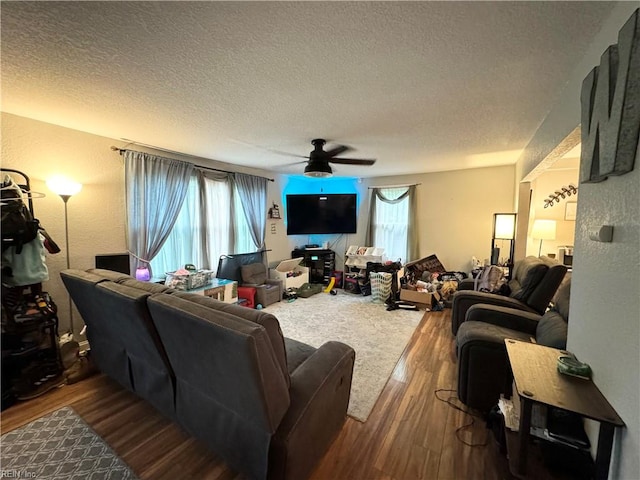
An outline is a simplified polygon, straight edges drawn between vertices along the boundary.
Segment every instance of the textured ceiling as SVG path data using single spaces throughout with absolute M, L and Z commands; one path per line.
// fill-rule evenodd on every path
M 615 3 L 590 2 L 1 2 L 2 111 L 113 138 L 123 138 L 229 163 L 301 173 L 301 165 L 290 171 L 279 167 L 296 160 L 269 150 L 305 155 L 311 150 L 310 140 L 319 136 L 356 149 L 345 156 L 379 159 L 374 167 L 337 166 L 337 174 L 363 177 L 447 170 L 514 163 L 557 98 L 572 71 Z

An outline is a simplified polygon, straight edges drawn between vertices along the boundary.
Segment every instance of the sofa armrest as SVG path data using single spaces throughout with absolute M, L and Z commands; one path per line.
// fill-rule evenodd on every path
M 490 323 L 494 325 L 519 331 L 535 336 L 536 328 L 541 317 L 539 314 L 512 308 L 486 304 L 475 304 L 469 308 L 465 317 L 465 321 L 478 321 L 486 323 Z
M 267 279 L 265 283 L 270 285 L 274 285 L 279 287 L 281 292 L 283 291 L 283 287 L 284 283 L 283 280 L 279 279 Z
M 525 311 L 534 311 L 521 301 L 505 296 L 483 292 L 462 290 L 464 291 L 458 291 L 453 295 L 451 320 L 452 324 L 452 332 L 455 337 L 459 327 L 465 320 L 466 314 L 469 308 L 476 304 L 484 304 L 500 306 L 517 309 Z
M 327 342 L 306 359 L 291 375 L 290 400 L 290 407 L 273 437 L 271 446 L 269 479 L 291 479 L 306 478 L 326 451 L 344 423 L 351 390 L 351 382 L 356 352 L 349 346 L 339 342 Z

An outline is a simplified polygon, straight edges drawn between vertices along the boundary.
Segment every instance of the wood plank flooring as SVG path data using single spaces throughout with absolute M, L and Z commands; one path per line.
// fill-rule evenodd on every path
M 348 418 L 342 430 L 312 475 L 311 480 L 337 480 L 484 479 L 488 480 L 510 478 L 506 459 L 498 453 L 490 433 L 481 419 L 476 419 L 474 425 L 460 432 L 460 436 L 466 443 L 487 445 L 472 447 L 464 444 L 456 436 L 456 429 L 469 423 L 473 418 L 437 399 L 434 393 L 437 389 L 455 390 L 457 372 L 453 338 L 450 332 L 450 309 L 443 312 L 427 312 L 404 352 L 368 420 L 364 423 Z M 4 433 L 65 405 L 71 405 L 97 433 L 107 441 L 141 479 L 200 479 L 223 480 L 244 478 L 226 467 L 224 463 L 146 403 L 101 374 L 79 383 L 59 388 L 41 397 L 12 406 L 1 414 L 0 429 Z M 441 398 L 453 397 L 458 405 L 455 392 L 439 392 Z M 389 327 L 393 329 L 393 312 L 388 312 Z

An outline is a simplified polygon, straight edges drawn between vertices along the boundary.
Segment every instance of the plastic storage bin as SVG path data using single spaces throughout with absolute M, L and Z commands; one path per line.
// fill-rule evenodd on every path
M 210 284 L 213 277 L 214 272 L 209 270 L 201 270 L 187 274 L 177 274 L 174 272 L 169 272 L 166 274 L 165 285 L 168 287 L 180 290 L 190 290 L 202 287 Z

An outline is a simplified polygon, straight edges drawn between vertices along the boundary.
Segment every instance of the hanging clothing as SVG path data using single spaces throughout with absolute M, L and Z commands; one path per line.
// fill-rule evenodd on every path
M 38 236 L 33 240 L 23 245 L 21 253 L 16 253 L 16 247 L 12 246 L 7 248 L 2 254 L 1 266 L 3 283 L 8 286 L 13 287 L 30 285 L 42 282 L 49 279 L 45 253 L 44 238 L 42 234 L 38 233 Z

